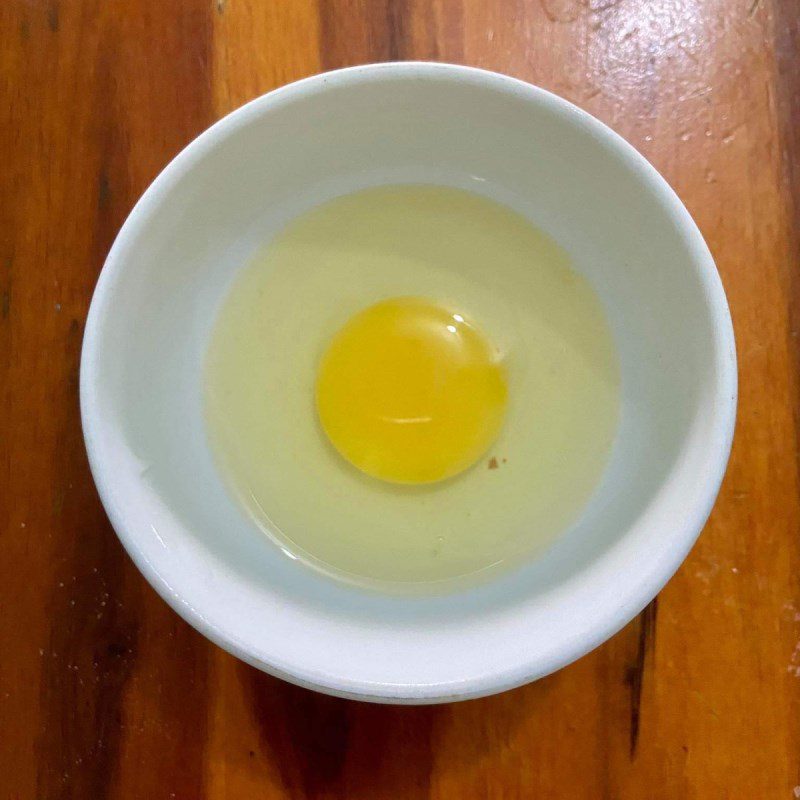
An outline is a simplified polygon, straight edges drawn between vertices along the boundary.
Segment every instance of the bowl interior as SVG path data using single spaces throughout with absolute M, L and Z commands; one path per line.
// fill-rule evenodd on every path
M 587 651 L 629 620 L 673 573 L 703 525 L 718 487 L 730 442 L 735 391 L 731 324 L 716 271 L 702 239 L 682 206 L 651 167 L 599 123 L 555 97 L 510 79 L 464 68 L 412 64 L 354 69 L 311 79 L 255 101 L 213 127 L 175 160 L 147 192 L 125 225 L 109 257 L 90 313 L 82 369 L 82 401 L 87 442 L 98 487 L 117 531 L 149 581 L 188 619 L 211 638 L 252 663 L 303 684 L 347 695 L 418 702 L 484 694 L 545 674 Z M 440 183 L 477 191 L 513 206 L 558 240 L 601 297 L 616 340 L 622 373 L 621 426 L 603 481 L 577 523 L 539 559 L 486 585 L 455 595 L 411 599 L 380 595 L 337 584 L 288 559 L 266 539 L 224 488 L 208 450 L 202 415 L 201 367 L 213 319 L 231 278 L 253 251 L 290 217 L 336 194 L 387 181 Z

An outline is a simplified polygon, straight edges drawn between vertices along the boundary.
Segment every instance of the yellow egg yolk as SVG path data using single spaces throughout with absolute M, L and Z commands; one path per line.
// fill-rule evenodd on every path
M 453 476 L 470 467 L 485 453 L 500 432 L 507 402 L 508 389 L 504 366 L 482 333 L 460 315 L 421 298 L 399 298 L 382 301 L 353 316 L 333 338 L 320 363 L 316 387 L 316 402 L 321 426 L 338 452 L 354 466 L 373 477 L 401 484 L 431 483 Z

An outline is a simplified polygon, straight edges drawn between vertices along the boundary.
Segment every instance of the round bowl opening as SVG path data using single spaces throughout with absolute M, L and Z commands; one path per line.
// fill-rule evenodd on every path
M 603 124 L 547 92 L 503 76 L 450 65 L 405 63 L 359 67 L 310 78 L 257 99 L 219 122 L 187 147 L 152 184 L 125 223 L 106 262 L 89 312 L 81 370 L 81 403 L 87 447 L 98 489 L 117 533 L 145 576 L 177 611 L 215 642 L 262 669 L 306 686 L 351 697 L 398 702 L 431 702 L 489 694 L 547 674 L 590 650 L 630 620 L 655 594 L 683 560 L 709 514 L 727 462 L 735 414 L 736 376 L 732 327 L 719 277 L 701 235 L 674 193 L 646 161 Z M 436 183 L 474 190 L 514 207 L 557 240 L 599 294 L 615 336 L 622 371 L 621 424 L 606 475 L 579 519 L 541 558 L 488 584 L 452 595 L 409 598 L 373 594 L 331 581 L 288 559 L 259 531 L 224 488 L 208 450 L 202 415 L 201 367 L 214 315 L 231 278 L 258 246 L 295 214 L 333 196 L 371 185 L 401 182 Z

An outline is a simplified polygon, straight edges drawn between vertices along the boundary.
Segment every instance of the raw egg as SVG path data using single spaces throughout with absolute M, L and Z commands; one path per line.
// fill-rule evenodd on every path
M 329 577 L 383 591 L 426 592 L 467 585 L 535 557 L 578 517 L 601 477 L 615 436 L 619 402 L 619 373 L 613 340 L 600 300 L 587 279 L 574 270 L 568 253 L 522 214 L 491 198 L 457 188 L 412 184 L 364 189 L 325 200 L 282 225 L 233 277 L 211 331 L 205 367 L 205 419 L 212 452 L 231 499 L 264 535 L 264 558 L 290 558 L 293 570 L 307 565 Z

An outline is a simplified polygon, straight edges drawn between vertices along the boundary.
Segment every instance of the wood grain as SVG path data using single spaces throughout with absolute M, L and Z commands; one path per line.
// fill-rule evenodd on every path
M 0 658 L 0 798 L 379 798 L 728 798 L 793 800 L 800 788 L 800 204 L 800 11 L 795 0 L 44 0 L 7 0 L 0 5 Z M 740 361 L 740 414 L 731 464 L 713 518 L 684 566 L 648 611 L 600 649 L 547 679 L 494 698 L 435 708 L 381 708 L 318 696 L 262 675 L 216 649 L 177 618 L 152 592 L 123 553 L 96 498 L 82 445 L 77 404 L 78 351 L 91 292 L 111 241 L 138 196 L 166 162 L 205 126 L 248 99 L 290 80 L 350 63 L 414 58 L 447 60 L 500 70 L 552 89 L 604 120 L 637 146 L 667 177 L 695 216 L 717 260 L 733 311 Z

